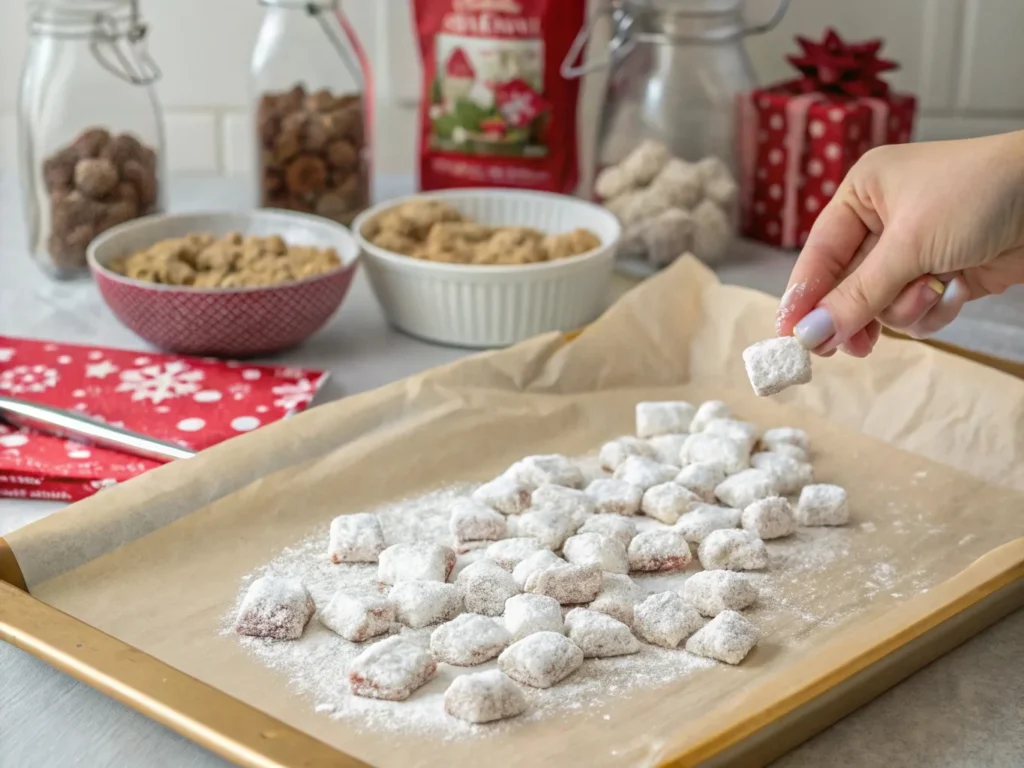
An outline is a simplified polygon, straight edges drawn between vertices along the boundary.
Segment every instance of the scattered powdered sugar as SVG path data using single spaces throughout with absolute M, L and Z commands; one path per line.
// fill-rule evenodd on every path
M 328 531 L 325 526 L 243 579 L 235 604 L 225 613 L 223 632 L 231 635 L 260 662 L 279 672 L 289 688 L 307 698 L 311 710 L 366 730 L 420 734 L 449 739 L 480 737 L 581 709 L 600 708 L 638 688 L 655 688 L 712 666 L 717 662 L 682 651 L 641 643 L 637 654 L 589 659 L 550 689 L 518 686 L 528 704 L 524 713 L 508 721 L 476 726 L 445 713 L 445 692 L 457 677 L 494 672 L 473 688 L 474 694 L 495 696 L 497 661 L 493 658 L 471 667 L 455 667 L 440 660 L 436 672 L 403 703 L 351 695 L 348 674 L 352 660 L 381 641 L 379 637 L 362 644 L 345 640 L 316 620 L 310 621 L 298 641 L 274 641 L 235 635 L 234 620 L 249 585 L 262 576 L 299 579 L 321 613 L 338 592 L 373 603 L 387 596 L 388 588 L 378 584 L 376 563 L 332 563 L 327 553 Z M 802 642 L 815 627 L 834 625 L 856 612 L 859 604 L 841 584 L 819 577 L 820 573 L 842 567 L 845 584 L 860 584 L 864 593 L 885 592 L 893 596 L 919 594 L 931 585 L 922 573 L 908 573 L 889 563 L 895 552 L 874 542 L 870 561 L 857 541 L 883 530 L 891 537 L 916 535 L 925 527 L 901 510 L 889 509 L 888 517 L 843 528 L 800 528 L 792 536 L 767 542 L 768 568 L 763 572 L 730 575 L 748 580 L 757 593 L 756 603 L 743 614 L 764 639 L 780 627 L 793 624 L 792 642 Z M 388 545 L 403 542 L 451 543 L 450 512 L 454 501 L 470 497 L 477 485 L 459 484 L 374 509 Z M 489 656 L 502 641 L 502 625 L 512 638 L 525 636 L 516 632 L 517 614 L 532 631 L 564 632 L 561 612 L 554 599 L 536 594 L 520 594 L 510 600 L 504 617 L 494 618 L 495 635 L 487 640 L 489 627 L 464 615 L 459 622 L 472 631 L 474 649 L 458 651 Z M 700 570 L 695 561 L 684 571 L 646 575 L 608 575 L 591 609 L 629 624 L 634 623 L 634 608 L 652 593 L 683 593 L 685 581 Z M 652 519 L 597 516 L 589 518 L 585 530 L 619 536 L 626 545 L 635 530 L 672 530 Z M 415 629 L 395 623 L 390 628 L 391 635 L 428 652 L 436 625 Z M 460 554 L 447 581 L 454 582 L 467 565 L 485 558 L 485 550 Z M 606 477 L 595 455 L 579 463 L 587 481 Z M 509 570 L 539 547 L 527 539 L 509 561 L 501 564 Z M 644 613 L 647 624 L 660 614 L 658 603 Z M 483 717 L 480 703 L 467 706 L 472 718 Z M 622 531 L 604 529 L 604 521 L 624 527 Z M 446 640 L 464 639 L 450 627 Z M 543 605 L 551 609 L 542 623 Z M 405 648 L 403 659 L 416 656 Z

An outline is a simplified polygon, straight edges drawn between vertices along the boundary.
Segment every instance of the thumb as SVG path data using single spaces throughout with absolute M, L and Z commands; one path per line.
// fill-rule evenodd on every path
M 891 228 L 887 228 L 874 246 L 845 278 L 819 302 L 818 306 L 795 325 L 793 332 L 802 345 L 821 354 L 837 348 L 878 317 L 896 298 L 908 283 L 921 276 L 918 256 L 914 249 Z

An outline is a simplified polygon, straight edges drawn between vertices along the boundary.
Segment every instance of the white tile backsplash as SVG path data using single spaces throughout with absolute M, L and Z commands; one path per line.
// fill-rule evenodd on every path
M 249 111 L 242 111 L 237 113 L 228 113 L 224 115 L 221 122 L 220 141 L 223 148 L 223 170 L 226 175 L 245 175 L 252 171 L 255 160 L 255 145 L 253 129 L 253 119 Z
M 219 174 L 221 167 L 217 124 L 219 117 L 213 114 L 199 112 L 195 113 L 171 113 L 165 116 L 165 123 L 168 157 L 174 170 L 190 174 Z
M 960 72 L 956 103 L 957 109 L 1000 112 L 1016 112 L 1024 102 L 1024 80 L 1021 69 L 1021 52 L 1024 48 L 1024 3 L 1019 0 L 965 0 L 964 22 L 962 26 L 963 65 Z
M 916 92 L 924 105 L 916 137 L 923 139 L 971 136 L 1024 128 L 1024 80 L 1018 71 L 1019 50 L 1024 50 L 1024 1 L 1012 0 L 795 0 L 779 28 L 748 41 L 748 51 L 762 83 L 793 76 L 784 56 L 795 50 L 794 34 L 818 37 L 827 25 L 853 40 L 885 35 L 883 53 L 901 62 L 902 68 L 890 78 L 895 87 Z M 166 116 L 171 170 L 189 173 L 247 174 L 253 163 L 251 124 L 248 114 L 250 51 L 263 14 L 258 0 L 142 0 L 142 11 L 150 26 L 150 47 L 164 74 L 158 88 Z M 372 60 L 378 85 L 377 169 L 386 172 L 410 172 L 416 159 L 416 111 L 408 105 L 418 97 L 420 79 L 417 48 L 412 28 L 409 0 L 344 0 L 342 5 Z M 26 46 L 26 0 L 0 0 L 0 173 L 15 170 L 17 157 L 15 118 L 19 75 Z M 779 0 L 747 0 L 747 16 L 751 21 L 768 17 Z M 584 126 L 594 124 L 601 88 L 591 83 L 586 95 Z

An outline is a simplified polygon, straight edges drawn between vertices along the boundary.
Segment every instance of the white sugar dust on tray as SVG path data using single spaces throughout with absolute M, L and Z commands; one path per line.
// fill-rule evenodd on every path
M 316 711 L 367 729 L 465 738 L 582 708 L 610 706 L 633 688 L 656 688 L 716 664 L 741 665 L 767 641 L 775 621 L 823 622 L 830 617 L 814 614 L 799 599 L 819 588 L 812 574 L 851 554 L 846 490 L 814 476 L 810 436 L 794 426 L 763 429 L 734 415 L 728 404 L 716 399 L 696 406 L 685 402 L 649 402 L 636 405 L 636 436 L 616 437 L 582 459 L 550 454 L 525 457 L 485 484 L 458 484 L 415 498 L 339 517 L 246 578 L 224 625 L 261 662 L 279 671 Z M 850 573 L 865 568 L 850 558 Z

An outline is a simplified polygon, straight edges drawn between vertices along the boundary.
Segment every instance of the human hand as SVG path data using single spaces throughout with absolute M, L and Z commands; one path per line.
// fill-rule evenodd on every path
M 1011 284 L 1024 283 L 1024 131 L 979 139 L 884 146 L 869 151 L 851 169 L 815 223 L 795 265 L 777 316 L 778 335 L 795 335 L 804 346 L 824 356 L 840 349 L 859 358 L 869 354 L 878 338 L 882 324 L 916 338 L 928 337 L 955 319 L 966 301 L 1004 292 Z

